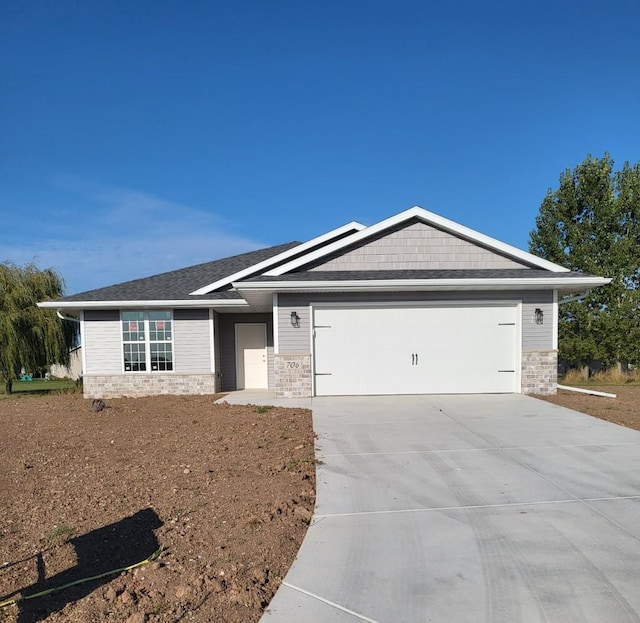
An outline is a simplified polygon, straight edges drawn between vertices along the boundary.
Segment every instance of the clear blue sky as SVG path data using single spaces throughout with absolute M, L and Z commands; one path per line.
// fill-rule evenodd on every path
M 591 155 L 611 154 L 617 164 L 640 161 L 640 3 L 636 0 L 473 1 L 285 0 L 135 1 L 3 0 L 0 13 L 0 259 L 55 267 L 65 276 L 69 294 L 291 240 L 305 240 L 354 219 L 368 225 L 416 204 L 523 249 L 546 190 L 557 185 L 559 174 Z

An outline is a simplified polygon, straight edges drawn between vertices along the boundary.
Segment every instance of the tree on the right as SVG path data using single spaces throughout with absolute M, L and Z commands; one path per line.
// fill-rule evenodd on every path
M 640 365 L 640 161 L 633 166 L 627 162 L 616 172 L 609 153 L 600 158 L 589 156 L 572 170 L 568 169 L 561 174 L 558 188 L 549 190 L 540 207 L 535 229 L 530 232 L 529 248 L 532 253 L 572 270 L 612 278 L 611 284 L 593 289 L 583 298 L 559 306 L 559 358 L 582 365 L 597 361 L 608 367 L 618 363 Z

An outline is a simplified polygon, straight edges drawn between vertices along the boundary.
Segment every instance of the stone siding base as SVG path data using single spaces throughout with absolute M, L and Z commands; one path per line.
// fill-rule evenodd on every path
M 552 395 L 557 393 L 557 350 L 544 350 L 542 351 L 530 351 L 522 353 L 522 393 L 527 394 Z
M 217 392 L 219 384 L 215 374 L 132 374 L 130 375 L 116 375 L 84 376 L 83 381 L 83 394 L 85 398 L 100 398 L 137 397 L 158 395 L 213 394 Z
M 275 380 L 275 385 L 276 397 L 281 398 L 302 398 L 311 397 L 312 393 L 311 370 L 311 356 L 308 354 L 274 354 Z

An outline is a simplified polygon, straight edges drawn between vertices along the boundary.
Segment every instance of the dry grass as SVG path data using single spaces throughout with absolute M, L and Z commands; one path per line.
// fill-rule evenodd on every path
M 640 370 L 636 369 L 626 373 L 616 368 L 598 371 L 590 377 L 586 379 L 582 371 L 578 369 L 570 369 L 562 378 L 559 382 L 565 385 L 622 385 L 636 383 L 640 383 Z

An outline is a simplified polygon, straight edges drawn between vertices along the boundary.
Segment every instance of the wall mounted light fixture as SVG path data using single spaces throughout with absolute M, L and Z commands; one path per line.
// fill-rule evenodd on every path
M 539 325 L 542 325 L 544 321 L 544 313 L 542 309 L 536 307 L 535 312 L 535 323 Z
M 290 313 L 290 317 L 291 325 L 294 327 L 299 327 L 300 325 L 300 318 L 295 310 Z

